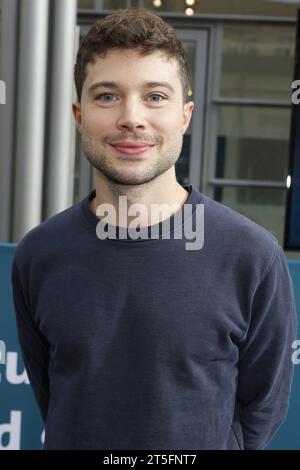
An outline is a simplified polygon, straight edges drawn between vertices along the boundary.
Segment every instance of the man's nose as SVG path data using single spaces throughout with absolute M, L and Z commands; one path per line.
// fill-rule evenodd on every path
M 121 130 L 125 128 L 131 130 L 137 128 L 145 128 L 145 120 L 143 116 L 141 104 L 136 102 L 135 100 L 130 100 L 125 103 L 125 101 L 120 108 L 120 114 L 118 118 L 117 125 Z

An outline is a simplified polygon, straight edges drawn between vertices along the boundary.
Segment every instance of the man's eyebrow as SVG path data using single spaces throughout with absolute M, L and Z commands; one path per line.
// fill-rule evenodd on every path
M 175 89 L 172 86 L 172 85 L 167 82 L 152 81 L 148 81 L 146 82 L 142 82 L 140 85 L 141 88 L 148 88 L 163 87 L 168 89 L 173 93 L 175 93 Z M 96 89 L 99 87 L 104 87 L 114 89 L 119 89 L 120 87 L 116 82 L 110 81 L 102 81 L 92 84 L 89 88 L 89 93 L 91 93 Z

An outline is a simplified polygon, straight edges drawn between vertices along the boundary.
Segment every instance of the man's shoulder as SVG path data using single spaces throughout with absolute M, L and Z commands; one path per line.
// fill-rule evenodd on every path
M 205 206 L 205 214 L 204 218 L 205 230 L 206 235 L 216 243 L 220 245 L 222 250 L 234 254 L 252 257 L 254 259 L 260 259 L 267 263 L 273 259 L 279 247 L 278 239 L 272 233 L 249 218 L 223 204 L 212 199 L 205 194 L 202 200 Z
M 56 214 L 45 220 L 35 227 L 29 230 L 23 237 L 17 245 L 15 255 L 15 260 L 21 263 L 30 258 L 34 258 L 38 256 L 49 255 L 60 252 L 67 242 L 67 238 L 71 236 L 72 232 L 76 232 L 76 224 L 78 224 L 78 214 L 81 202 L 76 204 Z

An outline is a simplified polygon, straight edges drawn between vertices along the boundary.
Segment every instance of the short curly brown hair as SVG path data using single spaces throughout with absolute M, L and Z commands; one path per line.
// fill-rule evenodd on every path
M 179 67 L 179 74 L 182 83 L 183 97 L 185 103 L 188 99 L 188 94 L 190 86 L 189 76 L 190 72 L 190 68 L 182 42 L 177 36 L 175 30 L 161 18 L 144 8 L 137 9 L 120 9 L 103 19 L 96 21 L 91 27 L 88 33 L 82 41 L 78 52 L 74 72 L 74 77 L 78 100 L 80 103 L 83 85 L 87 75 L 86 70 L 87 64 L 94 62 L 95 57 L 105 55 L 108 50 L 115 49 L 138 49 L 142 55 L 147 55 L 158 50 L 162 51 L 168 59 L 172 58 L 177 60 Z

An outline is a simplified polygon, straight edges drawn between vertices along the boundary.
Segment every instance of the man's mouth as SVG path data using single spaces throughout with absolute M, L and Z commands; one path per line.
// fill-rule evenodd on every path
M 117 152 L 122 154 L 129 155 L 137 155 L 143 153 L 153 147 L 153 145 L 148 144 L 144 143 L 134 142 L 130 142 L 126 141 L 128 142 L 122 142 L 114 144 L 110 144 Z

